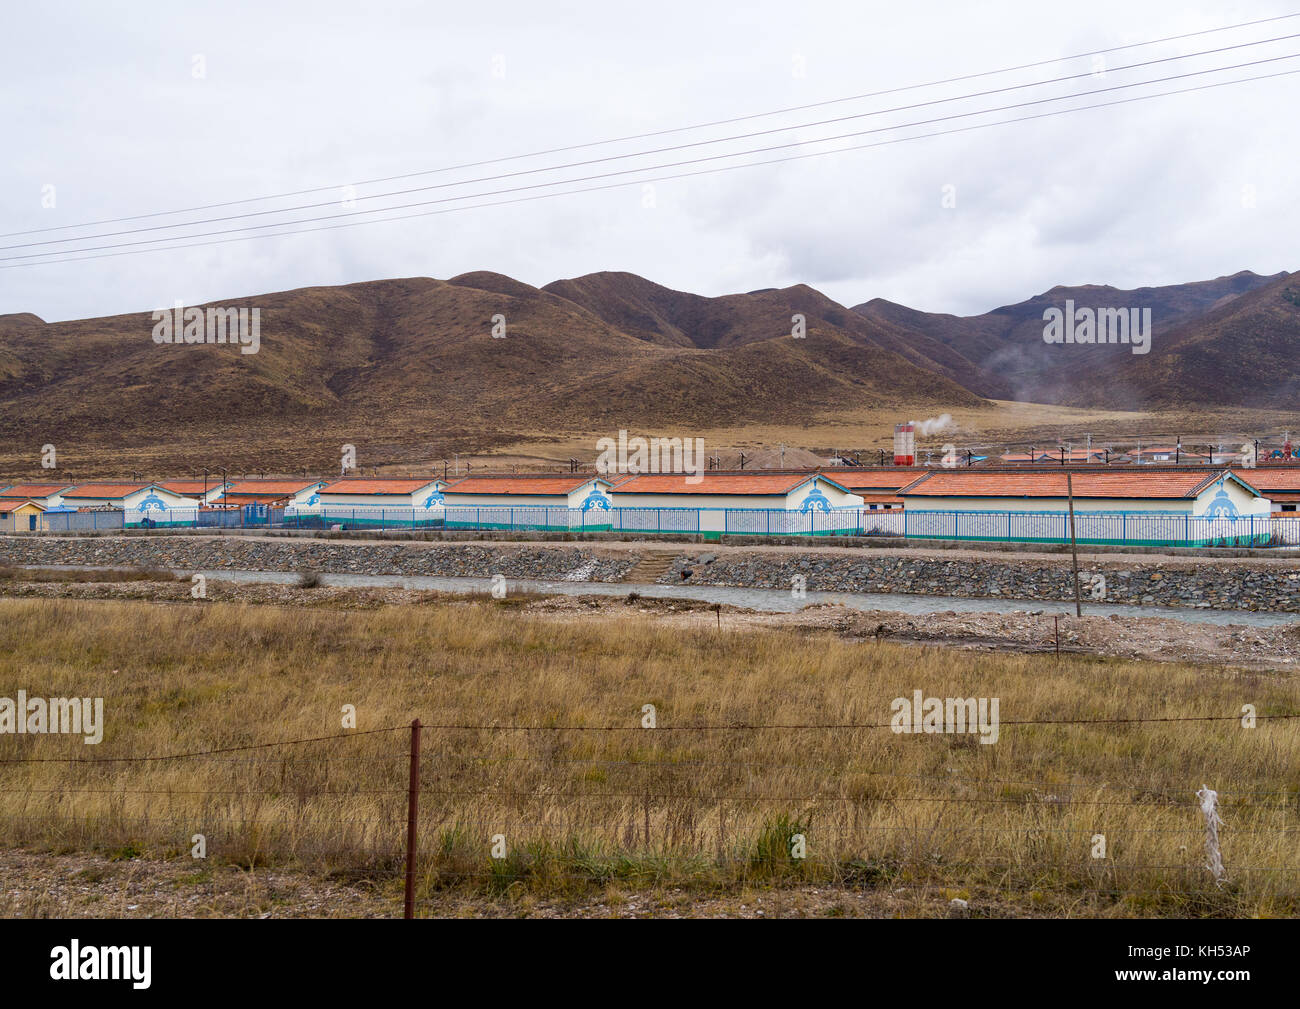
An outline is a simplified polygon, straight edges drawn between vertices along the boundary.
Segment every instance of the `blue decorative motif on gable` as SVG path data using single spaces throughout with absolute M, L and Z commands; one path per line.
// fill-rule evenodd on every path
M 306 501 L 306 506 L 312 506 L 320 504 L 320 498 L 319 493 L 314 492 Z
M 445 499 L 443 493 L 435 489 L 424 502 L 423 507 L 429 509 L 436 506 L 441 507 L 445 505 Z
M 800 509 L 800 514 L 807 514 L 814 511 L 821 512 L 829 512 L 832 507 L 830 502 L 815 484 L 812 489 L 802 503 Z
M 1225 484 L 1226 478 L 1222 477 L 1213 485 L 1217 490 L 1217 494 L 1212 498 L 1205 514 L 1211 518 L 1227 518 L 1234 521 L 1239 515 L 1239 511 L 1228 496 Z
M 609 497 L 602 492 L 599 487 L 594 487 L 581 504 L 581 510 L 585 512 L 593 510 L 606 511 L 610 510 L 611 504 Z
M 167 510 L 167 506 L 164 501 L 152 492 L 143 498 L 137 507 L 141 512 L 152 511 L 160 511 Z

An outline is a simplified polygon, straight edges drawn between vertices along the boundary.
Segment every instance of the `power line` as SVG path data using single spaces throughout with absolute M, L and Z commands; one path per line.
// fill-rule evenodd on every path
M 875 143 L 856 145 L 767 160 L 581 188 L 557 193 L 551 193 L 396 216 L 334 225 L 203 242 L 157 247 L 153 249 L 131 250 L 130 246 L 147 245 L 178 239 L 199 238 L 272 228 L 286 228 L 294 225 L 356 217 L 515 192 L 694 164 L 757 153 L 800 147 L 843 139 L 1020 108 L 1156 83 L 1297 58 L 1299 53 L 1156 79 L 970 112 L 909 123 L 766 147 L 590 176 L 426 201 L 422 201 L 371 210 L 229 229 L 184 236 L 176 236 L 100 246 L 3 257 L 0 260 L 35 259 L 48 256 L 56 256 L 121 248 L 127 251 L 40 262 L 9 263 L 0 267 L 4 269 L 97 259 L 155 251 L 168 251 L 285 235 L 300 234 L 370 224 L 391 222 L 458 211 L 505 205 L 564 195 L 568 195 L 711 174 L 738 169 L 790 162 L 809 158 L 860 150 L 1034 120 L 1070 113 L 1126 104 L 1149 99 L 1196 92 L 1229 85 L 1290 76 L 1300 71 L 1289 71 L 1248 77 L 1099 103 L 954 129 L 937 131 Z
M 6 233 L 0 233 L 0 238 L 43 233 L 195 212 L 341 189 L 346 187 L 376 184 L 572 151 L 669 135 L 742 122 L 816 108 L 972 80 L 1079 59 L 1285 20 L 1300 17 L 1298 12 L 1289 14 L 1101 49 L 918 84 L 903 86 L 690 125 L 494 158 L 414 172 L 335 185 L 316 187 L 262 196 L 75 224 Z
M 651 149 L 499 174 L 355 197 L 353 202 L 375 200 L 433 190 L 444 189 L 619 161 L 788 132 L 984 97 L 1097 76 L 1091 72 L 1076 74 L 906 105 L 740 134 Z M 175 223 L 155 225 L 113 232 L 0 246 L 0 251 L 85 241 L 243 219 L 337 206 L 338 200 L 327 201 Z M 1106 73 L 1114 73 L 1299 38 L 1300 33 L 1287 35 L 1187 54 L 1151 60 L 1108 69 Z M 1175 79 L 1171 77 L 1135 82 L 1120 87 L 1132 87 Z M 1253 63 L 1194 72 L 1211 73 L 1221 69 L 1236 69 Z M 1065 95 L 1040 100 L 1046 103 L 1079 95 Z M 903 126 L 920 125 L 937 120 L 928 120 Z M 755 151 L 747 151 L 719 157 L 736 156 Z M 987 111 L 1003 111 L 1013 105 Z M 1080 96 L 1100 92 L 1079 92 Z
M 695 172 L 682 172 L 647 178 L 630 179 L 630 181 L 605 183 L 598 186 L 585 186 L 580 189 L 551 192 L 483 203 L 470 204 L 414 213 L 405 213 L 391 217 L 380 217 L 365 221 L 348 221 L 343 224 L 323 225 L 318 228 L 306 228 L 255 235 L 245 235 L 239 238 L 219 238 L 209 242 L 190 242 L 150 248 L 131 248 L 118 252 L 104 252 L 100 255 L 76 256 L 63 259 L 46 260 L 42 263 L 0 263 L 0 270 L 34 267 L 64 263 L 82 263 L 89 260 L 102 259 L 114 259 L 118 256 L 136 256 L 156 252 L 172 252 L 189 248 L 200 248 L 236 242 L 249 242 L 262 238 L 280 238 L 289 235 L 311 234 L 317 231 L 332 231 L 372 224 L 394 224 L 399 221 L 406 221 L 418 217 L 435 217 L 455 212 L 500 207 L 520 203 L 531 203 L 535 200 L 551 199 L 555 196 L 573 196 L 590 192 L 618 189 L 629 186 L 640 186 L 652 182 L 668 182 L 677 179 L 711 175 L 746 168 L 761 168 L 768 165 L 782 164 L 840 153 L 869 150 L 876 147 L 890 147 L 895 144 L 940 137 L 986 129 L 996 126 L 1005 126 L 1060 116 L 1075 112 L 1084 112 L 1158 98 L 1167 98 L 1174 95 L 1185 95 L 1200 91 L 1208 91 L 1214 88 L 1261 81 L 1298 74 L 1300 70 L 1285 70 L 1272 74 L 1258 74 L 1253 77 L 1246 77 L 1191 87 L 1177 88 L 1170 91 L 1159 91 L 1149 95 L 1139 95 L 1134 98 L 1119 99 L 1050 112 L 1046 112 L 969 126 L 964 126 L 949 130 L 938 130 L 906 137 L 863 144 L 851 144 L 847 147 L 838 147 L 828 151 L 817 151 L 737 165 L 724 165 L 719 168 L 700 169 Z M 307 224 L 307 221 L 284 221 L 280 224 L 264 225 L 270 228 L 287 228 L 295 224 Z M 389 207 L 360 212 L 361 216 L 393 211 L 399 207 Z M 128 244 L 150 244 L 171 239 L 153 239 L 148 242 L 122 243 L 107 248 L 119 248 Z M 215 234 L 227 234 L 254 229 L 248 228 L 234 228 Z M 317 220 L 335 220 L 339 217 L 350 217 L 359 215 L 331 215 Z M 427 205 L 431 203 L 446 203 L 448 200 L 429 200 L 429 202 L 410 205 Z M 177 235 L 177 239 L 198 238 L 202 235 Z M 698 159 L 685 164 L 696 164 L 700 161 L 716 160 L 709 156 L 708 159 Z M 32 259 L 32 256 L 17 256 L 13 259 Z M 69 254 L 88 250 L 64 250 Z M 808 143 L 823 143 L 832 137 Z M 455 199 L 472 199 L 472 196 L 460 196 Z M 548 185 L 565 185 L 561 181 Z M 535 185 L 523 189 L 538 189 Z M 867 130 L 866 133 L 876 133 L 876 130 Z M 1079 98 L 1076 94 L 1065 98 Z M 649 167 L 637 170 L 654 170 Z M 1292 56 L 1281 59 L 1296 59 Z M 567 179 L 570 183 L 576 179 Z
M 386 199 L 390 196 L 404 196 L 417 192 L 446 189 L 458 186 L 469 186 L 482 182 L 496 182 L 502 179 L 530 176 L 545 172 L 557 172 L 561 170 L 603 164 L 613 161 L 621 161 L 676 151 L 684 151 L 694 147 L 707 147 L 711 144 L 730 143 L 734 140 L 745 140 L 798 130 L 807 130 L 874 116 L 886 116 L 895 112 L 909 112 L 913 109 L 926 108 L 932 105 L 945 105 L 949 103 L 1004 94 L 1009 91 L 1022 91 L 1026 88 L 1053 85 L 1086 77 L 1096 77 L 1094 73 L 1088 72 L 1015 85 L 995 88 L 988 91 L 976 91 L 966 95 L 957 95 L 952 98 L 935 99 L 868 112 L 862 112 L 788 126 L 775 126 L 768 130 L 762 130 L 705 140 L 695 140 L 691 143 L 674 144 L 668 147 L 658 147 L 645 151 L 635 151 L 621 155 L 611 155 L 559 165 L 547 165 L 542 168 L 531 168 L 489 176 L 464 179 L 457 182 L 440 182 L 430 186 L 415 186 L 410 189 L 376 192 L 367 196 L 357 196 L 353 201 Z M 262 217 L 300 211 L 314 211 L 323 207 L 333 207 L 338 204 L 338 200 L 328 200 L 328 202 L 299 204 L 294 207 L 283 207 L 266 211 L 253 211 L 220 217 L 204 217 L 194 221 L 182 221 L 177 224 L 150 225 L 145 228 L 133 228 L 120 231 L 105 231 L 101 234 L 83 235 L 72 238 L 53 238 L 40 242 L 21 242 L 0 247 L 0 252 L 14 248 L 34 248 L 40 246 L 54 246 L 71 242 L 93 242 L 101 238 L 115 238 L 119 235 L 142 234 L 146 231 L 158 231 L 204 224 L 220 224 L 220 222 L 246 220 L 251 217 Z M 1179 60 L 1191 60 L 1203 56 L 1212 56 L 1216 53 L 1258 46 L 1300 38 L 1300 32 L 1293 35 L 1280 35 L 1276 38 L 1266 39 L 1192 53 L 1181 56 L 1169 56 L 1110 69 L 1105 73 L 1118 73 Z M 1160 83 L 1174 78 L 1157 78 L 1152 81 L 1138 81 L 1122 87 L 1137 87 L 1146 83 Z M 1062 95 L 1045 101 L 1055 101 L 1074 97 L 1074 95 Z M 1247 64 L 1239 64 L 1226 69 L 1236 69 Z M 1214 73 L 1214 70 L 1202 70 L 1196 73 Z M 1097 93 L 1085 91 L 1078 93 L 1084 95 Z M 994 112 L 1001 112 L 1005 109 L 990 109 Z M 909 126 L 921 124 L 903 124 Z M 747 151 L 739 153 L 754 153 Z

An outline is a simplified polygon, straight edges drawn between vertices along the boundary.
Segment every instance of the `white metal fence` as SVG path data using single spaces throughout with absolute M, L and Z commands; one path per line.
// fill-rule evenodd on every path
M 297 509 L 251 505 L 243 508 L 60 512 L 46 512 L 38 527 L 55 532 L 131 529 L 234 528 L 380 530 L 470 530 L 604 532 L 746 536 L 891 536 L 903 538 L 993 542 L 1064 543 L 1070 541 L 1069 515 L 1057 512 L 929 511 L 850 509 L 804 512 L 769 509 L 627 508 L 585 511 L 560 507 L 453 507 L 437 509 L 357 507 Z M 1300 514 L 1202 517 L 1170 513 L 1078 512 L 1075 521 L 1076 538 L 1080 544 L 1271 547 L 1300 545 Z

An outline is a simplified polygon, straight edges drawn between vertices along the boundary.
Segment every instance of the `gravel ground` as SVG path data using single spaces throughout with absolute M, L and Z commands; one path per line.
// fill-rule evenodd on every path
M 342 883 L 325 875 L 289 870 L 206 865 L 192 861 L 110 860 L 103 857 L 0 850 L 0 918 L 399 918 L 403 912 L 399 879 Z M 746 889 L 709 896 L 676 888 L 627 892 L 614 888 L 564 900 L 531 896 L 500 897 L 440 894 L 420 902 L 420 916 L 467 918 L 635 918 L 988 917 L 1025 916 L 1026 912 L 991 898 L 970 900 L 968 912 L 957 912 L 950 903 L 955 894 L 937 888 L 863 890 L 808 886 L 777 889 Z
M 629 585 L 629 596 L 533 596 L 517 593 L 497 604 L 512 610 L 565 620 L 655 618 L 678 623 L 692 630 L 718 626 L 719 617 L 724 628 L 767 627 L 830 632 L 857 640 L 883 640 L 967 649 L 1055 652 L 1056 624 L 1031 606 L 1008 614 L 944 611 L 922 616 L 891 611 L 862 611 L 835 604 L 810 605 L 795 613 L 768 613 L 689 600 L 639 597 Z M 1130 659 L 1177 661 L 1290 672 L 1300 667 L 1300 621 L 1272 627 L 1195 623 L 1164 618 L 1086 615 L 1082 618 L 1062 617 L 1059 623 L 1060 651 Z M 369 608 L 387 605 L 433 605 L 465 599 L 439 592 L 390 588 L 321 587 L 306 589 L 283 585 L 229 583 L 213 580 L 207 586 L 207 600 L 290 606 Z M 205 605 L 191 598 L 189 582 L 135 582 L 115 583 L 0 583 L 0 597 L 157 600 L 186 605 Z M 473 597 L 480 604 L 488 600 L 481 595 Z

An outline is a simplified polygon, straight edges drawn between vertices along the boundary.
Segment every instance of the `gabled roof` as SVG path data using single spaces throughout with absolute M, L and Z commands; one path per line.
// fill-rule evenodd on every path
M 74 485 L 63 483 L 30 483 L 10 486 L 0 492 L 0 498 L 26 498 L 47 497 L 54 494 L 71 489 Z
M 176 494 L 188 496 L 221 489 L 222 481 L 218 478 L 211 478 L 205 482 L 201 479 L 186 479 L 168 480 L 157 482 L 156 486 Z
M 847 493 L 852 493 L 848 487 L 823 473 L 772 473 L 761 471 L 749 473 L 706 472 L 698 474 L 644 474 L 631 476 L 614 487 L 617 494 L 693 494 L 716 495 L 786 495 L 817 478 Z
M 318 486 L 323 481 L 304 479 L 292 480 L 245 480 L 232 482 L 226 490 L 226 496 L 286 497 Z
M 0 513 L 6 513 L 14 511 L 26 506 L 31 506 L 39 509 L 44 512 L 47 509 L 37 501 L 12 499 L 8 500 L 0 501 Z
M 1252 492 L 1256 489 L 1229 471 L 1191 471 L 1154 469 L 1107 472 L 1085 471 L 1073 472 L 1073 494 L 1075 498 L 1112 499 L 1194 499 L 1207 487 L 1225 475 Z M 906 497 L 1066 498 L 1067 494 L 1067 473 L 1055 471 L 1012 473 L 968 471 L 942 471 L 929 474 L 900 490 L 899 495 Z
M 1265 467 L 1249 469 L 1232 469 L 1233 475 L 1244 482 L 1261 491 L 1287 491 L 1300 493 L 1300 466 L 1290 466 Z
M 452 481 L 444 489 L 447 493 L 464 494 L 507 495 L 565 495 L 593 480 L 612 488 L 612 482 L 603 477 L 586 474 L 567 474 L 563 475 L 494 475 L 470 476 Z
M 323 494 L 383 495 L 407 496 L 441 481 L 435 478 L 342 478 L 328 484 L 319 491 Z
M 840 487 L 855 493 L 870 492 L 892 492 L 915 480 L 917 471 L 904 467 L 891 467 L 883 470 L 857 469 L 822 471 L 821 475 Z
M 77 485 L 63 494 L 64 498 L 80 499 L 109 498 L 123 497 L 138 491 L 158 486 L 152 483 L 93 483 Z

